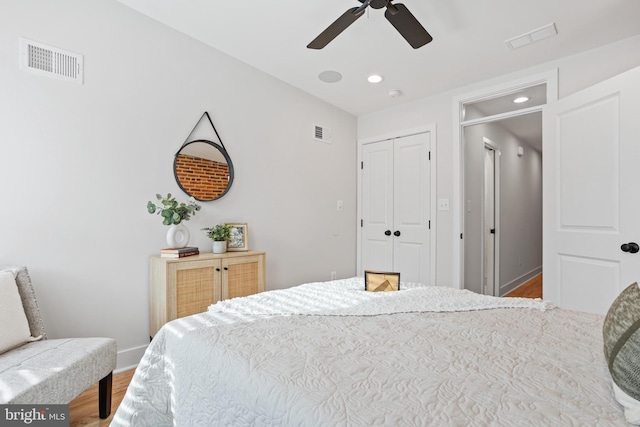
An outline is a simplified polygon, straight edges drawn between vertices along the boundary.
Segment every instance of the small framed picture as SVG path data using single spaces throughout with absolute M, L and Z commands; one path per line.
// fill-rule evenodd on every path
M 227 251 L 248 251 L 248 227 L 246 223 L 227 223 L 227 225 L 231 226 L 231 234 L 229 239 L 227 243 Z
M 400 290 L 400 273 L 397 272 L 364 271 L 365 283 L 365 291 L 379 292 Z

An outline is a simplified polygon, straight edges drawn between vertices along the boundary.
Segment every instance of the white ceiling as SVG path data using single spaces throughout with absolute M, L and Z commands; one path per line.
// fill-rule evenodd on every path
M 529 67 L 640 34 L 640 0 L 400 0 L 433 36 L 434 41 L 416 50 L 412 49 L 384 17 L 384 9 L 371 9 L 322 50 L 309 50 L 305 46 L 346 10 L 360 5 L 359 0 L 279 0 L 267 1 L 177 0 L 116 0 L 134 9 L 355 115 L 360 115 Z M 508 50 L 504 41 L 555 22 L 559 35 L 514 50 Z M 339 71 L 344 78 L 338 83 L 323 83 L 317 76 L 325 70 Z M 367 82 L 366 77 L 373 72 L 385 75 L 385 80 L 375 86 Z M 402 96 L 392 98 L 387 93 L 392 89 L 402 90 Z

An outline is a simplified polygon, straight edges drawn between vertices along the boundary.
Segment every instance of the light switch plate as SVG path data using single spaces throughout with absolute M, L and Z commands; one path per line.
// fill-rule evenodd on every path
M 438 210 L 443 211 L 448 211 L 449 209 L 449 199 L 439 199 L 438 202 Z

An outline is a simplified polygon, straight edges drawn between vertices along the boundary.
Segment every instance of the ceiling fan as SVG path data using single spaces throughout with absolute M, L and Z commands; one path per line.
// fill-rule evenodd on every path
M 374 9 L 380 9 L 386 6 L 385 17 L 406 40 L 414 49 L 416 49 L 432 41 L 432 37 L 417 20 L 407 7 L 400 3 L 396 4 L 392 4 L 392 0 L 359 0 L 363 5 L 349 9 L 328 27 L 310 43 L 306 47 L 312 49 L 322 49 L 330 42 L 354 22 L 364 14 L 365 10 L 369 6 Z

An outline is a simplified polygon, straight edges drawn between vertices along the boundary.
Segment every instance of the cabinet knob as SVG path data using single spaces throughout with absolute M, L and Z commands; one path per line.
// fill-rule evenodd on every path
M 229 269 L 226 267 L 224 267 L 225 272 L 227 270 Z
M 221 268 L 216 268 L 216 272 L 217 270 L 219 273 L 220 269 Z

